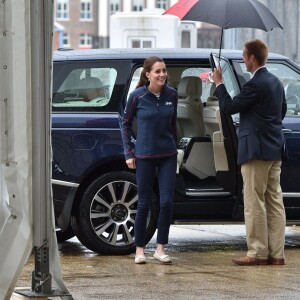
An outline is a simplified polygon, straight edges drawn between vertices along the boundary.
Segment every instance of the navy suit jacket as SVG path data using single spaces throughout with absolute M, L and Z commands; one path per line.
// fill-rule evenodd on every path
M 282 153 L 284 138 L 282 130 L 282 120 L 285 116 L 287 107 L 283 85 L 278 78 L 264 67 L 258 70 L 254 75 L 243 87 L 240 93 L 232 99 L 225 88 L 224 84 L 219 85 L 216 89 L 215 94 L 219 100 L 220 110 L 229 115 L 240 113 L 240 123 L 238 137 L 238 156 L 237 161 L 239 165 L 251 160 L 263 160 L 270 161 L 282 159 Z

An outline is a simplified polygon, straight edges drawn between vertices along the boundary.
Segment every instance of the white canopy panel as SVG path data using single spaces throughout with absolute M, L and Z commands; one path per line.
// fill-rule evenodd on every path
M 63 283 L 54 228 L 53 207 L 51 193 L 51 150 L 50 141 L 51 129 L 50 122 L 51 110 L 50 106 L 51 96 L 52 46 L 53 18 L 53 0 L 0 0 L 0 142 L 0 267 L 0 299 L 10 299 L 19 276 L 34 248 L 47 247 L 49 251 L 49 267 L 51 275 L 57 288 L 56 293 L 63 295 L 69 295 Z
M 0 43 L 0 117 L 0 152 L 1 162 L 0 175 L 1 179 L 0 220 L 0 298 L 4 299 L 7 294 L 12 293 L 16 282 L 32 250 L 33 237 L 32 224 L 32 166 L 31 147 L 32 143 L 31 128 L 31 85 L 30 66 L 31 62 L 30 41 L 29 1 L 14 1 L 0 1 L 0 24 L 1 28 Z

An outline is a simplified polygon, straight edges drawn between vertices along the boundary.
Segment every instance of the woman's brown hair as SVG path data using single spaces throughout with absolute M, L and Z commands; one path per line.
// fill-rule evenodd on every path
M 144 60 L 142 74 L 141 72 L 140 78 L 137 84 L 136 88 L 138 88 L 144 85 L 145 85 L 148 80 L 146 73 L 150 72 L 153 66 L 156 62 L 162 62 L 164 63 L 163 59 L 159 57 L 155 56 L 151 56 Z

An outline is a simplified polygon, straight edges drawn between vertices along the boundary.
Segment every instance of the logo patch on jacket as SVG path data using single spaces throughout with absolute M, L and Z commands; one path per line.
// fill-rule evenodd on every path
M 170 102 L 165 102 L 165 105 L 172 105 L 174 103 Z

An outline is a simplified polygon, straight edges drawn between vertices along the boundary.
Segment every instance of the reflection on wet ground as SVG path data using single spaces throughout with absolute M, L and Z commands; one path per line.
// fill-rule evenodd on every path
M 105 256 L 94 253 L 81 245 L 76 238 L 59 245 L 59 250 L 64 281 L 75 300 L 94 299 L 264 299 L 300 299 L 299 272 L 300 260 L 298 259 L 300 251 L 300 232 L 298 227 L 286 227 L 286 252 L 287 266 L 265 266 L 243 267 L 237 266 L 231 263 L 232 258 L 246 253 L 246 248 L 245 230 L 243 225 L 215 225 L 211 226 L 207 225 L 195 226 L 175 225 L 171 227 L 168 254 L 172 256 L 174 263 L 168 266 L 162 265 L 152 258 L 155 247 L 155 235 L 146 249 L 147 265 L 134 265 L 134 254 L 123 256 Z M 16 287 L 30 287 L 31 281 L 31 272 L 33 268 L 33 258 L 30 258 L 19 279 Z

